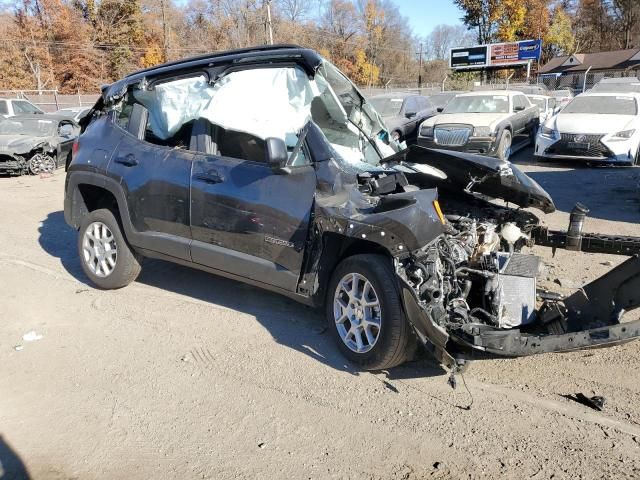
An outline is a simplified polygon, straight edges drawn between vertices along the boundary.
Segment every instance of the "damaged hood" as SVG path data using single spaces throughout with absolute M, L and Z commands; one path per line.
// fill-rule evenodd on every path
M 555 206 L 550 196 L 541 186 L 511 163 L 490 157 L 447 150 L 431 149 L 415 145 L 408 148 L 384 160 L 390 163 L 398 160 L 410 168 L 412 164 L 433 166 L 445 175 L 447 179 L 442 179 L 443 185 L 455 190 L 462 190 L 476 193 L 515 204 L 523 208 L 534 207 L 546 213 L 555 212 Z
M 48 137 L 35 137 L 23 135 L 0 135 L 0 151 L 15 153 L 26 153 L 30 151 L 38 145 L 47 141 Z

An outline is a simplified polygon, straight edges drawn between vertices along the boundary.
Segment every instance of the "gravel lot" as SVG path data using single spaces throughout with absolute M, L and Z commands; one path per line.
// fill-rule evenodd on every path
M 0 235 L 0 455 L 6 478 L 83 479 L 216 478 L 339 478 L 372 479 L 464 478 L 640 478 L 640 342 L 608 349 L 507 360 L 475 362 L 464 376 L 473 400 L 460 381 L 456 391 L 447 386 L 445 372 L 426 356 L 386 373 L 364 373 L 345 363 L 326 331 L 320 314 L 284 298 L 208 274 L 158 261 L 147 261 L 138 282 L 122 290 L 103 292 L 88 286 L 76 256 L 76 233 L 64 224 L 62 210 L 64 171 L 50 178 L 0 178 L 0 202 L 3 207 Z M 532 165 L 529 150 L 514 159 L 554 196 L 559 211 L 544 218 L 551 227 L 565 228 L 573 202 L 580 199 L 592 209 L 586 230 L 640 236 L 639 168 L 583 168 L 573 165 Z M 565 285 L 594 279 L 624 258 L 559 251 L 553 260 L 548 249 L 536 248 L 547 264 L 540 282 L 567 292 L 553 283 L 557 278 Z M 597 412 L 562 397 L 576 392 L 607 397 L 604 412 Z M 44 338 L 26 343 L 22 336 L 33 330 Z

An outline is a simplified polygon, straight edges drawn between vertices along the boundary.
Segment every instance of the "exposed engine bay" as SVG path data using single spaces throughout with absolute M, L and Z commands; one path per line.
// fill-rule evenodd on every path
M 520 249 L 531 238 L 512 222 L 497 224 L 460 216 L 448 216 L 448 231 L 408 260 L 405 269 L 408 281 L 418 293 L 421 300 L 427 304 L 433 319 L 444 328 L 454 329 L 468 323 L 482 323 L 501 328 L 510 328 L 530 324 L 535 320 L 536 280 L 540 263 L 538 257 L 519 253 Z
M 537 279 L 542 263 L 540 258 L 525 251 L 534 245 L 588 252 L 602 252 L 632 255 L 640 252 L 640 238 L 618 238 L 581 232 L 588 209 L 576 205 L 567 231 L 549 231 L 535 214 L 523 207 L 534 207 L 544 212 L 555 211 L 553 201 L 543 189 L 514 166 L 483 157 L 466 155 L 458 161 L 447 153 L 413 147 L 386 161 L 382 169 L 357 173 L 357 195 L 352 193 L 347 202 L 334 206 L 326 200 L 336 201 L 334 196 L 318 197 L 322 215 L 318 219 L 323 231 L 345 232 L 349 236 L 375 240 L 393 255 L 407 317 L 418 337 L 442 364 L 454 369 L 475 358 L 502 356 L 511 357 L 611 345 L 640 336 L 640 321 L 621 323 L 624 312 L 640 307 L 640 257 L 635 255 L 618 267 L 567 297 L 538 289 Z M 344 213 L 347 225 L 335 220 Z

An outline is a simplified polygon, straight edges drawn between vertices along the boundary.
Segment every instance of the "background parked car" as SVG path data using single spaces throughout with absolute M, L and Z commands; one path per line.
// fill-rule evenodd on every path
M 548 94 L 556 99 L 557 105 L 560 109 L 564 108 L 574 97 L 573 92 L 569 88 L 560 89 L 549 92 Z
M 454 98 L 458 95 L 467 92 L 459 91 L 444 91 L 429 96 L 429 99 L 434 106 L 438 109 L 442 109 Z
M 459 95 L 449 102 L 442 112 L 422 123 L 418 134 L 418 144 L 426 147 L 455 150 L 498 157 L 507 161 L 512 151 L 526 145 L 534 143 L 539 121 L 538 108 L 530 103 L 525 95 L 516 91 L 501 91 L 497 90 L 472 92 Z
M 71 119 L 48 114 L 32 114 L 15 116 L 0 121 L 0 173 L 18 175 L 30 172 L 34 174 L 49 172 L 63 165 L 70 160 L 73 143 L 79 134 L 81 128 Z
M 368 100 L 383 118 L 388 129 L 393 139 L 399 141 L 415 142 L 417 137 L 417 127 L 424 120 L 436 114 L 436 108 L 427 97 L 406 93 L 391 93 L 372 97 Z
M 86 116 L 91 109 L 90 107 L 71 107 L 62 109 L 56 111 L 55 114 L 56 115 L 68 118 L 73 119 L 76 123 Z
M 548 119 L 555 114 L 559 112 L 559 107 L 557 106 L 557 102 L 555 98 L 546 95 L 528 94 L 527 97 L 531 103 L 537 106 L 539 110 L 540 114 L 540 124 L 542 124 Z
M 3 99 L 0 99 L 0 116 L 5 118 L 23 114 L 45 114 L 42 110 L 28 101 L 23 99 L 18 99 L 7 98 Z
M 536 140 L 535 155 L 540 159 L 548 158 L 582 160 L 590 162 L 617 163 L 627 165 L 637 165 L 640 161 L 640 93 L 600 92 L 587 92 L 576 97 L 557 115 L 547 120 L 541 128 Z

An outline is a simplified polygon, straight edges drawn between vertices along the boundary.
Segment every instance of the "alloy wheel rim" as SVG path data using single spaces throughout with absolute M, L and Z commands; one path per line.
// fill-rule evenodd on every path
M 100 222 L 92 222 L 84 232 L 82 244 L 84 261 L 90 271 L 98 277 L 104 278 L 110 275 L 116 267 L 117 255 L 117 246 L 114 235 L 104 223 Z
M 381 329 L 381 310 L 379 298 L 371 282 L 361 274 L 349 273 L 341 279 L 336 288 L 333 305 L 335 326 L 342 341 L 351 351 L 361 354 L 370 351 L 378 341 Z

